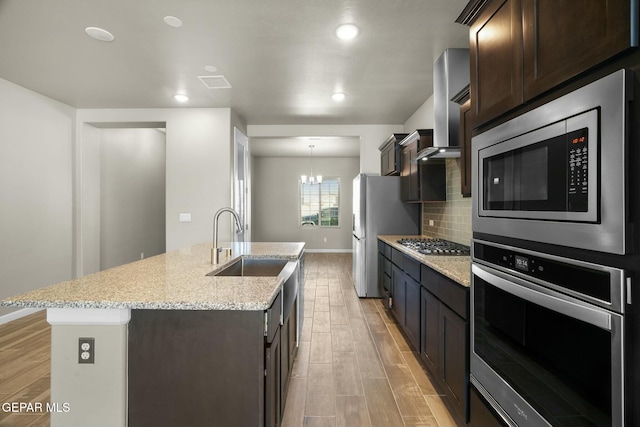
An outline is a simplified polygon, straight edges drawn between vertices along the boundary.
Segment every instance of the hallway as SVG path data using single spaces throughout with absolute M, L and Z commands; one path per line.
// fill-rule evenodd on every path
M 351 279 L 351 254 L 307 253 L 305 268 L 306 275 L 304 321 L 300 347 L 295 363 L 286 404 L 283 426 L 331 426 L 342 427 L 414 426 L 449 427 L 455 424 L 417 359 L 417 354 L 412 352 L 396 323 L 385 310 L 381 299 L 361 299 L 357 297 Z

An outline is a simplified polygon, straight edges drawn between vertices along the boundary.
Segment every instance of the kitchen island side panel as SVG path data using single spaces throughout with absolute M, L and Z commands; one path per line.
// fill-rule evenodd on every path
M 262 426 L 264 421 L 264 311 L 182 311 L 160 310 L 133 310 L 129 328 L 129 422 L 128 427 L 135 427 L 168 425 L 197 427 L 214 425 L 235 426 Z

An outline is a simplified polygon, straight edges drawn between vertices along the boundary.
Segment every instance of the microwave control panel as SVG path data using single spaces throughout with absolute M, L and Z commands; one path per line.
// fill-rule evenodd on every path
M 588 209 L 588 167 L 589 151 L 588 128 L 583 128 L 567 134 L 568 158 L 568 181 L 567 185 L 568 207 L 568 211 L 573 212 L 586 212 Z

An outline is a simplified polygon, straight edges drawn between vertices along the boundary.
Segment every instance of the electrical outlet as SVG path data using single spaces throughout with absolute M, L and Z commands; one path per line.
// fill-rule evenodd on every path
M 79 340 L 79 344 L 78 351 L 79 349 L 78 358 L 78 364 L 95 364 L 95 338 L 86 338 L 81 337 Z

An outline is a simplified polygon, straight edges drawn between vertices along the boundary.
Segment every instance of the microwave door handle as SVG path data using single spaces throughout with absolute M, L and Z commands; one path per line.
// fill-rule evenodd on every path
M 564 314 L 608 331 L 612 331 L 612 323 L 611 314 L 601 309 L 595 308 L 588 305 L 565 300 L 557 297 L 555 292 L 538 286 L 515 277 L 509 276 L 508 280 L 500 275 L 500 273 L 488 267 L 472 263 L 472 273 L 491 285 L 527 301 L 559 313 Z

